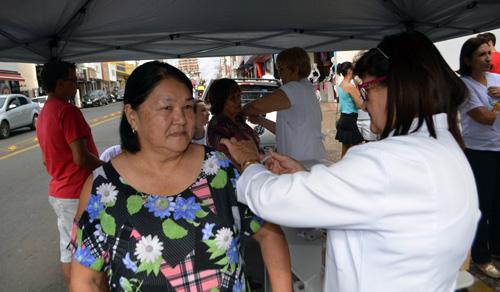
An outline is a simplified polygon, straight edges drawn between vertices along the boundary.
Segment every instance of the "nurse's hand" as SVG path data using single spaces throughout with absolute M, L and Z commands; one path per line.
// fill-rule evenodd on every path
M 309 171 L 297 161 L 287 156 L 278 153 L 269 148 L 269 152 L 271 157 L 265 161 L 264 165 L 272 172 L 279 175 L 284 174 L 289 174 L 294 173 L 300 171 Z

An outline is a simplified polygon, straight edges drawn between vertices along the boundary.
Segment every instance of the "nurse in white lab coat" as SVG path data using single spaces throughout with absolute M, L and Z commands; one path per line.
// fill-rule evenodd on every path
M 418 291 L 454 291 L 457 275 L 471 245 L 480 215 L 474 176 L 463 152 L 464 144 L 457 125 L 457 111 L 467 94 L 467 88 L 449 67 L 430 40 L 421 33 L 409 31 L 386 37 L 377 47 L 366 52 L 356 63 L 355 72 L 364 81 L 359 85 L 365 108 L 371 116 L 371 131 L 381 135 L 381 141 L 352 147 L 341 161 L 329 167 L 317 164 L 308 171 L 297 161 L 271 151 L 272 157 L 260 165 L 254 144 L 248 141 L 222 140 L 228 147 L 233 158 L 243 166 L 243 172 L 237 184 L 239 202 L 245 203 L 258 215 L 271 222 L 294 227 L 320 227 L 328 230 L 325 281 L 324 291 L 350 292 L 357 291 L 383 292 Z

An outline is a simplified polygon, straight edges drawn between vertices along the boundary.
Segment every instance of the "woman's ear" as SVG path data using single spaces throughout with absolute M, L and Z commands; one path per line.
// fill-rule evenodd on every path
M 124 113 L 132 129 L 135 129 L 137 123 L 136 118 L 137 120 L 137 112 L 132 108 L 130 104 L 126 104 L 124 107 Z
M 470 66 L 470 58 L 469 57 L 465 57 L 464 62 L 467 66 Z

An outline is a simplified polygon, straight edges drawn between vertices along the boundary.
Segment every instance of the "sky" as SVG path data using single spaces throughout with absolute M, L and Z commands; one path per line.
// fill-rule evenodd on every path
M 198 58 L 198 62 L 200 71 L 201 72 L 200 74 L 202 79 L 208 82 L 211 79 L 216 78 L 216 70 L 215 68 L 219 66 L 219 57 L 209 57 L 205 58 Z

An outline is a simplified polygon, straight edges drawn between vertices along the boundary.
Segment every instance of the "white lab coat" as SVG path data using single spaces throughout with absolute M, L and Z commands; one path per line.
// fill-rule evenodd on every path
M 480 214 L 474 177 L 466 158 L 448 130 L 446 114 L 438 114 L 434 118 L 438 139 L 431 138 L 425 125 L 417 132 L 405 136 L 389 137 L 379 142 L 369 143 L 351 148 L 341 161 L 328 167 L 321 165 L 313 166 L 310 172 L 302 172 L 278 176 L 266 170 L 264 166 L 256 164 L 248 167 L 237 182 L 238 200 L 248 205 L 254 213 L 271 222 L 292 227 L 317 227 L 328 229 L 327 240 L 325 282 L 324 291 L 346 292 L 363 291 L 377 292 L 426 291 L 453 291 L 458 272 L 472 243 Z

